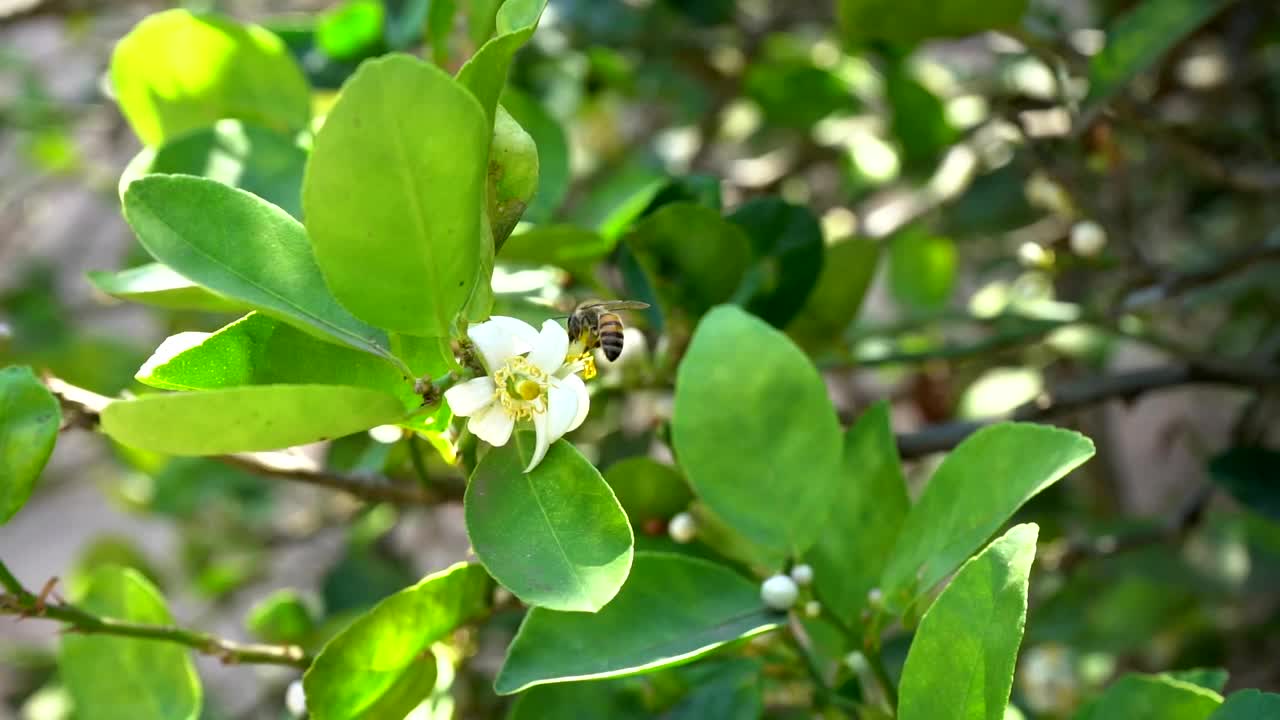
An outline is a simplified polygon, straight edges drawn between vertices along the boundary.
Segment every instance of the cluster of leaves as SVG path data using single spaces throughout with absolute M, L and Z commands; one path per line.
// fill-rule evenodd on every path
M 603 717 L 740 718 L 822 712 L 838 716 L 999 720 L 1019 711 L 1011 701 L 1041 526 L 1009 520 L 1095 453 L 1091 441 L 1074 432 L 1030 423 L 998 423 L 970 435 L 939 462 L 913 502 L 885 402 L 864 411 L 846 432 L 814 357 L 840 356 L 884 252 L 892 295 L 910 315 L 943 309 L 956 288 L 957 243 L 930 223 L 904 225 L 883 242 L 854 236 L 827 243 L 819 217 L 802 203 L 768 192 L 729 204 L 714 176 L 671 177 L 643 162 L 623 163 L 566 214 L 568 140 L 545 100 L 563 69 L 536 49 L 512 62 L 534 35 L 546 0 L 447 2 L 350 0 L 311 23 L 262 27 L 176 9 L 148 17 L 117 45 L 109 75 L 121 111 L 145 147 L 119 181 L 122 212 L 151 261 L 122 271 L 91 273 L 93 286 L 117 298 L 231 323 L 168 337 L 136 372 L 137 393 L 101 407 L 100 426 L 124 461 L 155 476 L 148 508 L 204 527 L 186 545 L 200 589 L 216 597 L 255 573 L 259 555 L 210 540 L 252 526 L 273 492 L 265 482 L 208 458 L 330 441 L 329 469 L 381 471 L 421 460 L 418 442 L 432 446 L 431 469 L 465 477 L 461 488 L 430 480 L 426 491 L 461 496 L 474 561 L 413 581 L 377 547 L 396 511 L 375 507 L 352 526 L 349 555 L 326 582 L 323 613 L 291 590 L 265 599 L 245 623 L 277 652 L 208 646 L 178 633 L 154 578 L 127 550 L 106 546 L 73 589 L 76 609 L 158 631 L 124 638 L 93 626 L 63 639 L 57 669 L 80 718 L 186 718 L 204 713 L 203 686 L 183 643 L 236 660 L 263 658 L 300 667 L 307 711 L 313 718 L 448 718 L 479 633 L 515 631 L 491 688 L 476 708 L 507 707 L 511 718 Z M 541 321 L 563 291 L 635 298 L 654 306 L 639 322 L 665 343 L 596 392 L 675 386 L 669 420 L 637 442 L 616 431 L 618 406 L 607 401 L 575 441 L 559 440 L 535 470 L 525 473 L 532 442 L 522 429 L 503 447 L 485 448 L 464 432 L 438 391 L 476 372 L 465 348 L 467 326 L 499 313 Z M 1027 3 L 840 0 L 835 7 L 843 47 L 880 52 L 902 173 L 924 179 L 962 135 L 906 60 L 918 41 L 1015 26 Z M 1223 697 L 1224 673 L 1128 674 L 1082 706 L 1077 716 L 1235 720 L 1280 712 L 1280 696 L 1244 690 Z M 63 423 L 60 402 L 29 368 L 9 367 L 0 374 L 0 522 L 9 520 L 30 497 Z M 745 71 L 741 90 L 784 138 L 860 104 L 841 74 L 780 40 Z M 1150 0 L 1119 24 L 1138 27 L 1095 58 L 1081 117 L 1099 113 L 1134 75 L 1211 16 L 1220 5 Z M 643 97 L 686 91 L 670 66 L 642 76 L 626 56 L 595 47 L 591 77 Z M 1073 635 L 1079 601 L 1111 578 L 1089 576 L 1048 598 L 1044 639 Z M 1213 468 L 1225 486 L 1247 498 L 1275 455 L 1261 450 L 1220 456 Z M 717 25 L 733 14 L 733 3 L 666 3 L 644 21 Z M 814 575 L 789 613 L 766 602 L 759 580 L 805 565 Z M 1102 598 L 1099 613 L 1145 607 L 1160 588 L 1138 581 Z M 696 543 L 663 538 L 664 523 L 686 510 L 696 519 Z M 3 609 L 40 615 L 45 605 L 6 581 Z M 541 294 L 506 287 L 510 276 L 532 267 Z M 955 233 L 975 211 L 960 201 L 939 224 Z M 979 179 L 970 197 L 1007 190 L 999 170 Z M 564 2 L 568 23 L 587 23 L 595 5 Z M 366 431 L 385 425 L 400 439 L 391 447 L 371 441 Z M 1016 330 L 1044 333 L 1046 317 L 1020 318 Z M 866 167 L 847 181 L 853 193 L 873 184 Z M 670 449 L 671 463 L 649 457 L 651 441 Z M 114 662 L 130 682 L 99 671 Z M 624 3 L 602 14 L 640 12 Z M 425 45 L 430 61 L 405 52 Z

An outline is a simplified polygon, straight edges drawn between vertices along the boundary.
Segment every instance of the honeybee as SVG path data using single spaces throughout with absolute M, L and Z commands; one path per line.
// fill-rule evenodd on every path
M 606 358 L 611 362 L 619 357 L 623 348 L 623 324 L 616 310 L 641 310 L 650 307 L 647 303 L 636 301 L 588 301 L 578 304 L 568 318 L 568 331 L 571 341 L 580 341 L 587 350 L 601 347 Z

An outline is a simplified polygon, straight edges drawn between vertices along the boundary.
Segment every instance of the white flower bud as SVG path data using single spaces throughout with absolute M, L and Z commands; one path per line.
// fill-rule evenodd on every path
M 695 539 L 697 532 L 697 526 L 695 518 L 688 512 L 681 512 L 673 516 L 668 523 L 667 531 L 670 537 L 673 541 L 683 544 L 691 542 Z
M 812 618 L 818 618 L 821 614 L 821 606 L 819 602 L 815 600 L 809 600 L 804 607 L 804 612 L 807 617 Z
M 790 574 L 791 578 L 800 586 L 807 586 L 813 581 L 813 570 L 811 566 L 807 564 L 799 564 L 792 567 Z
M 777 574 L 765 580 L 761 587 L 761 597 L 766 606 L 772 609 L 782 611 L 788 610 L 795 604 L 798 594 L 798 588 L 794 580 L 787 575 Z
M 304 717 L 307 712 L 306 699 L 303 684 L 301 678 L 291 682 L 286 691 L 285 700 L 286 707 L 289 713 L 295 717 L 300 718 Z
M 855 674 L 863 674 L 869 669 L 869 665 L 865 656 L 859 651 L 853 651 L 844 657 L 844 662 Z
M 1084 220 L 1076 223 L 1071 229 L 1069 243 L 1073 253 L 1083 257 L 1094 257 L 1101 252 L 1107 241 L 1106 231 L 1096 222 L 1089 220 Z
M 867 601 L 869 606 L 873 608 L 878 609 L 883 606 L 883 591 L 877 587 L 868 591 Z

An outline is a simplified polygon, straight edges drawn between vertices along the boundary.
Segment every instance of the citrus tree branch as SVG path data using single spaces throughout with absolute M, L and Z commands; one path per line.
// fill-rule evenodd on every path
M 429 487 L 418 484 L 399 484 L 382 475 L 345 473 L 325 469 L 310 459 L 282 452 L 257 452 L 217 456 L 218 460 L 255 474 L 267 477 L 280 478 L 341 491 L 365 500 L 403 505 L 430 505 L 459 500 L 462 494 L 443 487 L 439 482 Z M 44 377 L 45 384 L 62 405 L 67 426 L 94 429 L 98 427 L 100 413 L 112 399 L 72 385 L 56 377 Z
M 0 615 L 8 615 L 49 619 L 64 623 L 68 632 L 108 635 L 158 640 L 187 646 L 202 653 L 220 658 L 225 664 L 246 663 L 285 665 L 301 668 L 309 667 L 312 658 L 299 646 L 244 643 L 228 640 L 206 632 L 174 626 L 139 623 L 94 614 L 64 602 L 48 602 L 44 592 L 36 594 L 25 589 L 4 564 L 0 561 L 0 585 L 6 591 L 0 595 Z

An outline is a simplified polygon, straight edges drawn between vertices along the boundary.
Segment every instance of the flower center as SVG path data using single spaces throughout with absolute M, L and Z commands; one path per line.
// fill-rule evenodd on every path
M 597 372 L 593 354 L 589 351 L 578 353 L 571 353 L 565 357 L 565 364 L 572 368 L 572 372 L 579 372 L 584 380 L 589 380 L 595 377 Z
M 546 413 L 547 407 L 548 375 L 523 357 L 514 357 L 495 372 L 493 377 L 497 386 L 496 397 L 506 412 L 516 419 L 531 419 L 535 413 Z

